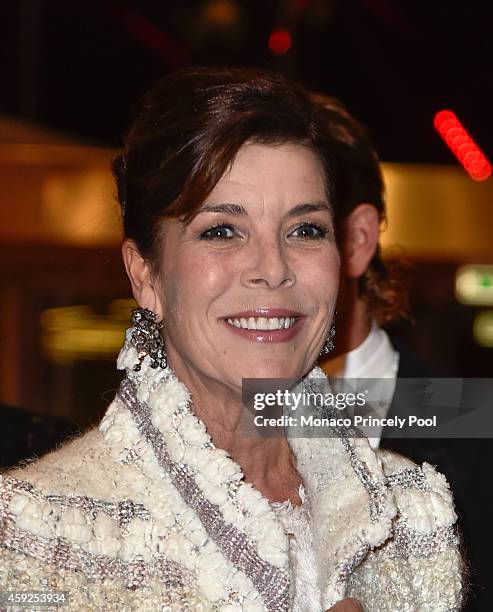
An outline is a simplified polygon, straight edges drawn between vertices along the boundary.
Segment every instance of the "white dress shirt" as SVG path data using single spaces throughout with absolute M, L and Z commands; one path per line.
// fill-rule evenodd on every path
M 370 379 L 365 386 L 368 391 L 369 404 L 375 409 L 375 416 L 383 417 L 387 415 L 395 389 L 399 360 L 399 353 L 393 348 L 387 333 L 374 322 L 373 323 L 369 335 L 359 346 L 345 354 L 324 362 L 323 369 L 331 379 L 332 384 L 337 388 L 337 379 L 343 379 L 347 381 L 364 378 Z M 360 428 L 367 436 L 373 449 L 378 448 L 382 432 L 382 427 L 374 427 L 370 429 Z

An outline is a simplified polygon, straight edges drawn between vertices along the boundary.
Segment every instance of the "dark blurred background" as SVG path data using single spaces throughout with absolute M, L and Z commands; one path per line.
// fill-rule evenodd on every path
M 0 37 L 2 68 L 1 109 L 77 135 L 98 144 L 117 145 L 138 97 L 163 73 L 192 63 L 273 66 L 315 88 L 340 97 L 354 114 L 370 128 L 381 157 L 387 161 L 449 163 L 454 160 L 430 127 L 435 111 L 451 106 L 481 144 L 486 154 L 493 155 L 493 125 L 490 119 L 493 105 L 491 24 L 493 19 L 493 6 L 489 1 L 456 2 L 420 0 L 171 0 L 160 2 L 149 0 L 120 1 L 4 0 L 0 4 Z M 287 30 L 293 40 L 289 52 L 276 56 L 269 48 L 269 36 L 276 30 Z M 282 51 L 282 36 L 278 42 Z
M 439 375 L 490 378 L 493 368 L 493 194 L 490 162 L 493 157 L 493 35 L 493 4 L 488 1 L 453 2 L 441 0 L 220 0 L 120 1 L 0 0 L 0 211 L 0 401 L 25 411 L 3 409 L 1 421 L 11 464 L 22 458 L 15 449 L 40 454 L 68 432 L 96 423 L 111 399 L 120 378 L 114 363 L 133 304 L 119 254 L 120 220 L 109 166 L 140 97 L 162 74 L 194 63 L 271 67 L 303 82 L 308 87 L 340 98 L 368 128 L 382 160 L 387 188 L 388 227 L 381 237 L 385 256 L 407 261 L 414 320 L 391 330 L 407 342 Z M 452 109 L 483 154 L 481 172 L 468 174 L 433 127 L 437 112 Z

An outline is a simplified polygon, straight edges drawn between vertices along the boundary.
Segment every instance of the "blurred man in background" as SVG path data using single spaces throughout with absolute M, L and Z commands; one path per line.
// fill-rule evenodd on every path
M 341 271 L 339 305 L 336 318 L 337 330 L 335 349 L 321 365 L 326 373 L 333 378 L 350 379 L 369 378 L 370 397 L 379 397 L 378 417 L 390 416 L 397 378 L 418 378 L 431 376 L 430 368 L 402 343 L 387 334 L 382 325 L 410 317 L 407 291 L 403 278 L 403 265 L 383 260 L 379 244 L 380 227 L 385 221 L 384 185 L 378 157 L 363 127 L 351 117 L 339 102 L 323 96 L 314 97 L 323 106 L 327 119 L 327 128 L 332 140 L 336 167 L 334 173 L 336 183 L 335 190 L 339 198 L 336 213 L 336 232 L 341 254 Z M 366 432 L 374 449 L 381 444 L 381 437 L 387 437 L 391 432 L 373 429 Z

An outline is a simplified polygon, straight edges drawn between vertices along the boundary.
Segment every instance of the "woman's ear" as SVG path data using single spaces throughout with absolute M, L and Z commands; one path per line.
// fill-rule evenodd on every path
M 135 242 L 130 239 L 126 239 L 122 245 L 122 255 L 127 274 L 130 281 L 134 298 L 140 307 L 149 309 L 156 313 L 160 321 L 163 317 L 162 307 L 156 285 L 156 279 L 153 279 L 149 263 L 141 254 Z
M 342 234 L 343 238 L 341 248 L 341 268 L 343 276 L 350 279 L 356 279 L 362 276 L 367 269 L 370 262 L 376 251 L 378 244 L 380 228 L 380 221 L 378 212 L 375 206 L 367 203 L 362 203 L 357 206 L 348 216 L 343 222 L 343 230 Z

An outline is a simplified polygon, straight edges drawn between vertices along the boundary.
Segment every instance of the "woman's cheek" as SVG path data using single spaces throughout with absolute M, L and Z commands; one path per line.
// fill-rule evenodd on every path
M 174 306 L 178 319 L 202 319 L 206 314 L 215 300 L 221 297 L 236 280 L 234 265 L 224 260 L 227 258 L 214 255 L 202 255 L 198 257 L 187 257 L 182 259 L 179 269 L 175 277 Z

